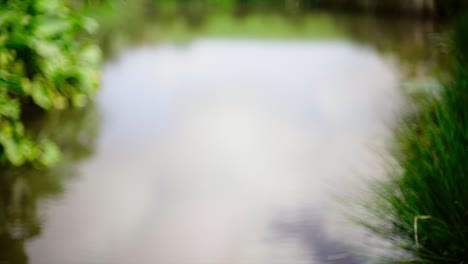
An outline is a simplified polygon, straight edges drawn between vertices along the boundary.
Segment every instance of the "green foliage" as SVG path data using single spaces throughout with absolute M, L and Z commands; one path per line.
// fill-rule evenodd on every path
M 466 35 L 468 16 L 456 26 L 453 43 L 455 60 L 452 80 L 445 84 L 443 91 L 427 100 L 420 113 L 412 122 L 407 124 L 398 135 L 402 155 L 398 157 L 401 168 L 392 177 L 390 183 L 378 186 L 377 190 L 380 198 L 375 212 L 384 223 L 378 226 L 372 226 L 373 230 L 414 256 L 411 260 L 398 260 L 393 262 L 404 263 L 468 263 L 468 161 L 468 83 L 468 39 Z
M 71 106 L 80 107 L 84 106 L 95 91 L 98 85 L 98 71 L 100 56 L 100 52 L 97 47 L 87 42 L 86 35 L 96 30 L 97 25 L 93 20 L 74 14 L 65 1 L 55 0 L 0 0 L 0 162 L 21 165 L 25 163 L 37 163 L 48 166 L 58 160 L 60 151 L 54 144 L 46 139 L 34 137 L 26 131 L 21 112 L 35 106 L 48 111 L 61 110 Z

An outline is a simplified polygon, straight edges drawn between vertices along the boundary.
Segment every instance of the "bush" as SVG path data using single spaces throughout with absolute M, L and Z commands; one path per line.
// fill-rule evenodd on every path
M 100 52 L 98 48 L 87 41 L 87 35 L 96 29 L 97 25 L 93 20 L 73 14 L 66 1 L 54 0 L 0 0 L 0 163 L 10 163 L 17 166 L 26 163 L 49 165 L 58 160 L 59 154 L 58 148 L 50 140 L 34 136 L 25 128 L 23 112 L 29 109 L 36 107 L 47 111 L 60 110 L 69 106 L 82 107 L 94 93 L 98 85 L 98 69 L 100 57 Z

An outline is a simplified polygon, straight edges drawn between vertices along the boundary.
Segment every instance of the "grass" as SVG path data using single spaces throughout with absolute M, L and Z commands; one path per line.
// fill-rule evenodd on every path
M 392 174 L 389 182 L 378 184 L 376 188 L 378 195 L 374 211 L 381 223 L 368 225 L 372 230 L 408 253 L 412 257 L 385 260 L 392 263 L 452 263 L 463 264 L 468 263 L 468 132 L 468 37 L 465 33 L 468 29 L 468 16 L 455 25 L 453 40 L 453 52 L 454 60 L 451 80 L 445 83 L 441 93 L 429 95 L 420 106 L 420 112 L 401 128 L 397 134 L 400 149 L 395 155 L 399 165 Z

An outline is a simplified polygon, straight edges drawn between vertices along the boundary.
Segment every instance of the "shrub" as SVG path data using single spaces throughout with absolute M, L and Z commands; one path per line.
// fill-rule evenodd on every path
M 59 110 L 72 106 L 77 107 L 83 107 L 94 93 L 98 85 L 98 69 L 100 57 L 99 49 L 87 41 L 87 35 L 96 29 L 96 23 L 92 20 L 73 13 L 66 1 L 54 0 L 0 0 L 0 163 L 10 163 L 14 165 L 20 165 L 27 163 L 49 165 L 58 160 L 59 150 L 50 140 L 34 136 L 25 128 L 23 112 L 34 107 L 48 111 Z

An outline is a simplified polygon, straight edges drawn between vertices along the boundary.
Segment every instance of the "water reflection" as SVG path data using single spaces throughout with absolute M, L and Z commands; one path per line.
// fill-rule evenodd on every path
M 38 135 L 52 138 L 62 147 L 64 159 L 62 163 L 54 169 L 44 170 L 29 167 L 17 168 L 1 168 L 0 181 L 0 263 L 28 263 L 29 258 L 25 251 L 25 245 L 27 241 L 41 235 L 44 218 L 42 205 L 47 201 L 53 201 L 60 200 L 60 196 L 64 191 L 66 182 L 76 175 L 76 163 L 92 154 L 98 132 L 99 118 L 95 106 L 92 104 L 85 108 L 70 110 L 43 116 L 28 124 Z
M 201 21 L 194 23 L 189 21 L 187 16 L 174 15 L 167 18 L 161 13 L 148 13 L 151 8 L 143 9 L 141 7 L 127 10 L 125 18 L 114 23 L 104 23 L 98 38 L 108 58 L 129 44 L 166 40 L 188 41 L 198 36 L 255 38 L 282 39 L 340 39 L 352 40 L 363 45 L 371 46 L 383 53 L 396 55 L 404 64 L 406 73 L 413 76 L 423 68 L 429 68 L 433 71 L 447 58 L 446 54 L 441 54 L 440 50 L 433 48 L 437 45 L 441 45 L 444 41 L 440 34 L 443 28 L 443 24 L 430 20 L 412 19 L 397 17 L 383 17 L 370 14 L 322 13 L 321 12 L 298 14 L 291 16 L 275 13 L 257 13 L 253 12 L 237 16 L 225 13 L 199 13 Z M 133 21 L 128 24 L 124 21 Z
M 344 242 L 340 239 L 335 240 L 328 235 L 322 228 L 327 224 L 320 220 L 320 216 L 317 212 L 304 209 L 299 216 L 298 214 L 292 219 L 285 220 L 284 217 L 279 217 L 279 221 L 275 223 L 275 228 L 280 231 L 280 236 L 292 237 L 300 241 L 310 254 L 315 257 L 317 263 L 350 264 L 366 263 L 366 258 L 361 256 L 354 250 L 354 251 Z
M 102 120 L 102 131 L 93 156 L 78 165 L 80 179 L 67 185 L 67 192 L 57 201 L 44 203 L 43 212 L 47 221 L 42 224 L 42 235 L 26 244 L 31 263 L 257 263 L 348 263 L 365 263 L 364 259 L 349 254 L 368 235 L 343 217 L 342 211 L 351 210 L 334 198 L 360 195 L 362 178 L 383 176 L 379 157 L 373 151 L 380 148 L 389 134 L 389 128 L 402 106 L 397 66 L 383 59 L 373 50 L 345 42 L 309 41 L 265 41 L 222 39 L 202 39 L 180 47 L 169 43 L 127 51 L 106 66 L 99 103 Z

